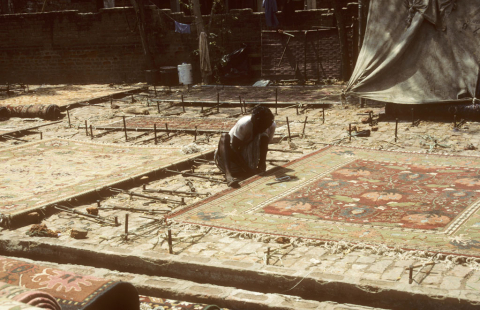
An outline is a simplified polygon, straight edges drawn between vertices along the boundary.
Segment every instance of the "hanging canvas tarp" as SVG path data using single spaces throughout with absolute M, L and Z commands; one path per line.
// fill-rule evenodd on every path
M 469 102 L 477 103 L 480 96 L 479 78 L 480 50 L 480 1 L 475 0 L 431 0 L 371 0 L 364 42 L 355 69 L 349 82 L 346 91 L 364 98 L 388 102 L 407 104 L 450 102 Z

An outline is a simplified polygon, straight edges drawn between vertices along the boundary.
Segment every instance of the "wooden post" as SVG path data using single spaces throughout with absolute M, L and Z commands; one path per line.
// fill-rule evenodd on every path
M 398 136 L 398 118 L 396 118 L 395 131 L 395 142 L 397 142 Z
M 69 113 L 69 109 L 67 107 L 67 114 L 68 118 L 69 128 L 71 128 L 71 121 Z
M 154 123 L 154 137 L 155 145 L 157 145 L 157 134 L 156 123 Z
M 275 88 L 275 115 L 278 115 L 278 88 Z
M 125 240 L 128 240 L 128 222 L 129 214 L 127 214 L 129 213 L 125 214 Z
M 173 254 L 173 249 L 172 240 L 171 229 L 168 229 L 168 240 L 169 254 Z
M 124 130 L 125 134 L 125 141 L 129 140 L 128 139 L 127 133 L 126 122 L 125 116 L 121 116 L 123 117 Z
M 288 139 L 290 143 L 291 140 L 291 136 L 289 122 L 288 117 L 286 117 L 287 126 L 288 130 Z
M 305 138 L 305 131 L 308 117 L 307 115 L 305 118 L 302 134 L 302 137 Z

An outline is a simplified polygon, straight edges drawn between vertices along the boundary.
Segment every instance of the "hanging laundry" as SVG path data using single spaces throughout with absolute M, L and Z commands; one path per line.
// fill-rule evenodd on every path
M 199 46 L 200 66 L 201 70 L 207 75 L 211 73 L 212 71 L 210 63 L 209 53 L 208 46 L 207 36 L 205 32 L 201 32 L 199 40 Z
M 180 22 L 175 21 L 175 32 L 186 34 L 190 34 L 191 32 L 191 26 L 188 24 L 178 23 Z
M 275 13 L 279 10 L 277 8 L 277 4 L 276 0 L 263 0 L 263 6 L 265 9 L 265 11 L 266 23 L 268 27 L 276 28 L 277 27 L 279 23 Z

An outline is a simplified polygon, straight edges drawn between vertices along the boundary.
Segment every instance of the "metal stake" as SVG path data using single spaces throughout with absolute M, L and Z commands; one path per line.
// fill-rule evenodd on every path
M 67 114 L 68 118 L 69 128 L 71 128 L 71 121 L 69 113 L 69 109 L 67 109 Z
M 296 115 L 299 115 L 298 106 L 297 104 L 296 107 Z
M 351 136 L 352 138 L 351 131 L 351 124 L 349 124 L 349 142 L 351 142 Z
M 93 129 L 91 124 L 90 126 L 90 131 L 91 139 L 95 138 L 93 136 Z
M 240 106 L 241 110 L 241 114 L 243 114 L 244 113 L 242 105 L 242 100 L 240 95 L 239 98 Z
M 305 118 L 302 134 L 303 139 L 305 136 L 305 131 L 308 117 L 307 115 Z
M 134 103 L 134 98 L 132 93 L 131 98 L 131 102 Z
M 197 137 L 197 126 L 195 126 L 195 130 L 194 141 L 196 141 Z
M 43 140 L 43 132 L 40 131 L 39 133 L 40 135 L 40 140 Z
M 125 214 L 125 240 L 128 240 L 128 222 L 129 214 L 127 214 L 129 213 Z
M 409 284 L 412 284 L 413 282 L 413 265 L 410 265 L 409 268 Z
M 219 113 L 219 108 L 220 102 L 219 98 L 219 94 L 217 91 L 217 113 Z
M 325 107 L 322 108 L 323 120 L 323 125 L 325 122 Z
M 166 130 L 167 136 L 168 138 L 169 134 L 168 123 L 165 123 Z
M 172 241 L 171 229 L 168 229 L 168 240 L 169 254 L 173 254 L 173 250 Z
M 157 101 L 157 110 L 159 114 L 160 112 L 159 101 L 158 103 Z
M 121 116 L 123 117 L 124 130 L 125 134 L 125 141 L 129 140 L 128 139 L 127 132 L 126 121 L 125 116 Z
M 157 136 L 156 123 L 154 123 L 154 137 L 155 145 L 157 145 Z
M 278 104 L 278 88 L 275 88 L 275 115 L 278 115 L 278 106 L 277 108 Z
M 115 226 L 119 226 L 118 217 L 119 216 L 115 216 L 114 218 L 115 222 Z
M 86 136 L 90 135 L 88 133 L 88 131 L 87 120 L 85 120 L 85 124 Z
M 414 126 L 414 122 L 415 124 L 414 119 L 414 110 L 415 109 L 411 108 L 412 123 L 412 126 Z
M 270 247 L 267 248 L 266 264 L 267 265 L 269 265 L 270 253 Z
M 454 116 L 454 128 L 456 128 L 457 127 L 456 116 L 455 114 Z
M 181 97 L 182 105 L 182 109 L 184 113 L 186 112 L 185 109 L 184 101 L 184 97 L 182 93 Z
M 397 136 L 398 132 L 398 118 L 396 118 L 395 133 L 395 142 L 397 142 L 398 134 Z
M 291 140 L 291 136 L 289 122 L 288 117 L 286 117 L 287 126 L 288 130 L 288 139 L 290 143 Z

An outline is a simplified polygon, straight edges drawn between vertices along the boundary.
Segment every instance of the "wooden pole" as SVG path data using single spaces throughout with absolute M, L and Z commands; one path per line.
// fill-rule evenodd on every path
M 397 142 L 398 136 L 398 118 L 396 118 L 395 131 L 395 142 Z
M 123 117 L 124 130 L 125 134 L 125 141 L 129 140 L 128 139 L 127 131 L 126 122 L 125 116 L 121 116 Z
M 290 130 L 289 121 L 288 117 L 286 117 L 287 126 L 288 130 L 288 139 L 290 143 L 291 140 L 291 134 Z
M 154 123 L 154 142 L 156 146 L 157 144 L 157 136 L 156 123 Z
M 125 214 L 125 240 L 128 240 L 128 222 L 129 214 L 127 214 L 129 213 Z
M 275 88 L 275 115 L 278 115 L 278 88 Z
M 303 129 L 302 132 L 302 136 L 304 139 L 305 135 L 305 131 L 308 117 L 307 115 L 305 118 Z
M 68 118 L 69 128 L 71 128 L 71 121 L 69 111 L 69 109 L 67 109 L 67 114 Z
M 173 254 L 173 249 L 172 240 L 171 229 L 168 229 L 168 240 L 169 254 Z

